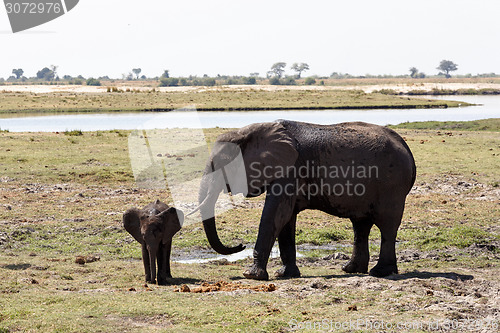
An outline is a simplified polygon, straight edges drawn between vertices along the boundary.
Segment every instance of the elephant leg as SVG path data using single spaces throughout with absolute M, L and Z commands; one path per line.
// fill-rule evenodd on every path
M 142 254 L 143 264 L 145 272 L 145 278 L 146 282 L 151 282 L 151 275 L 150 262 L 149 253 L 147 249 L 147 247 L 145 243 L 143 243 L 142 246 Z
M 273 245 L 277 237 L 285 225 L 292 217 L 295 200 L 295 196 L 289 196 L 282 194 L 287 182 L 278 182 L 273 184 L 267 195 L 259 227 L 258 235 L 253 254 L 254 261 L 253 265 L 246 270 L 243 274 L 246 278 L 260 280 L 268 280 L 269 278 L 266 268 Z M 288 188 L 288 192 L 294 189 Z M 274 194 L 281 193 L 281 195 Z
M 160 244 L 158 255 L 158 285 L 167 285 L 167 278 L 171 278 L 170 266 L 170 262 L 171 246 L 172 242 L 170 241 L 165 244 Z
M 283 265 L 275 274 L 275 277 L 300 277 L 300 273 L 299 269 L 296 264 L 296 253 L 295 240 L 296 218 L 296 214 L 293 214 L 291 219 L 283 228 L 279 234 L 278 239 L 279 247 L 280 251 L 280 255 Z
M 368 240 L 370 231 L 373 225 L 372 219 L 366 218 L 364 219 L 351 219 L 353 225 L 354 235 L 354 244 L 352 256 L 351 258 L 342 268 L 345 272 L 350 273 L 367 273 L 368 269 L 369 257 L 369 251 Z
M 395 252 L 395 246 L 397 231 L 401 222 L 402 214 L 404 207 L 404 203 L 403 207 L 382 218 L 375 220 L 375 225 L 380 229 L 381 235 L 381 245 L 378 263 L 370 270 L 369 274 L 378 277 L 382 277 L 398 273 L 396 253 Z

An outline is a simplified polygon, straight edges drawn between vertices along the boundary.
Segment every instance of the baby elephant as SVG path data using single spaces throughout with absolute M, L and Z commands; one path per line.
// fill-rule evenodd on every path
M 166 278 L 171 278 L 170 267 L 170 260 L 172 237 L 181 229 L 184 217 L 182 211 L 173 208 L 158 200 L 149 204 L 142 209 L 132 208 L 127 210 L 123 216 L 123 223 L 124 227 L 142 246 L 142 255 L 145 272 L 145 276 L 146 282 L 156 283 L 156 259 L 158 263 L 158 285 L 166 285 Z

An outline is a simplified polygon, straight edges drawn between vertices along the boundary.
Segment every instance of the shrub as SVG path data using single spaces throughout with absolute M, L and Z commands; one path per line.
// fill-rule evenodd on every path
M 82 136 L 83 134 L 84 133 L 80 130 L 74 130 L 70 131 L 65 131 L 64 134 L 68 136 Z
M 73 85 L 83 85 L 83 80 L 79 79 L 74 79 L 68 82 L 70 83 L 68 84 Z
M 305 79 L 305 85 L 312 85 L 316 83 L 316 80 L 313 78 L 311 77 L 309 77 Z
M 256 84 L 256 78 L 254 77 L 243 77 L 242 80 L 243 84 L 250 85 Z
M 101 86 L 101 82 L 98 80 L 93 78 L 89 78 L 88 80 L 87 78 L 86 84 L 89 86 Z
M 292 77 L 286 77 L 282 79 L 281 84 L 284 85 L 296 85 L 296 82 L 294 78 Z
M 170 86 L 178 86 L 179 82 L 179 79 L 177 78 L 167 77 L 169 78 L 161 78 L 160 81 L 160 85 L 161 87 Z
M 272 85 L 280 85 L 281 83 L 278 77 L 273 77 L 269 79 L 269 84 Z

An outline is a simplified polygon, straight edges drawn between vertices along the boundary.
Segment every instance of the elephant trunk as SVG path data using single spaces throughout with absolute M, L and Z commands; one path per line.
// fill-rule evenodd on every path
M 148 248 L 150 264 L 151 283 L 156 283 L 156 257 L 158 248 L 154 246 L 150 246 L 146 247 Z
M 204 229 L 208 240 L 212 248 L 217 252 L 224 255 L 228 255 L 242 251 L 245 247 L 241 244 L 234 247 L 227 247 L 221 242 L 217 233 L 215 222 L 215 218 L 211 217 L 203 220 Z
M 199 200 L 200 204 L 199 208 L 203 222 L 204 229 L 209 243 L 214 250 L 219 253 L 225 255 L 231 254 L 242 251 L 245 247 L 241 244 L 234 247 L 227 247 L 221 242 L 217 232 L 215 221 L 215 205 L 219 195 L 222 190 L 222 179 L 212 179 L 215 177 L 208 176 L 204 176 L 200 187 Z

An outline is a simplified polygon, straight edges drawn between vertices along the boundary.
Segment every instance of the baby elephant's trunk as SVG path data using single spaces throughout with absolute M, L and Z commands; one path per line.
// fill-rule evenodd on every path
M 156 283 L 156 258 L 157 250 L 158 248 L 154 246 L 148 246 L 150 265 L 151 283 Z

